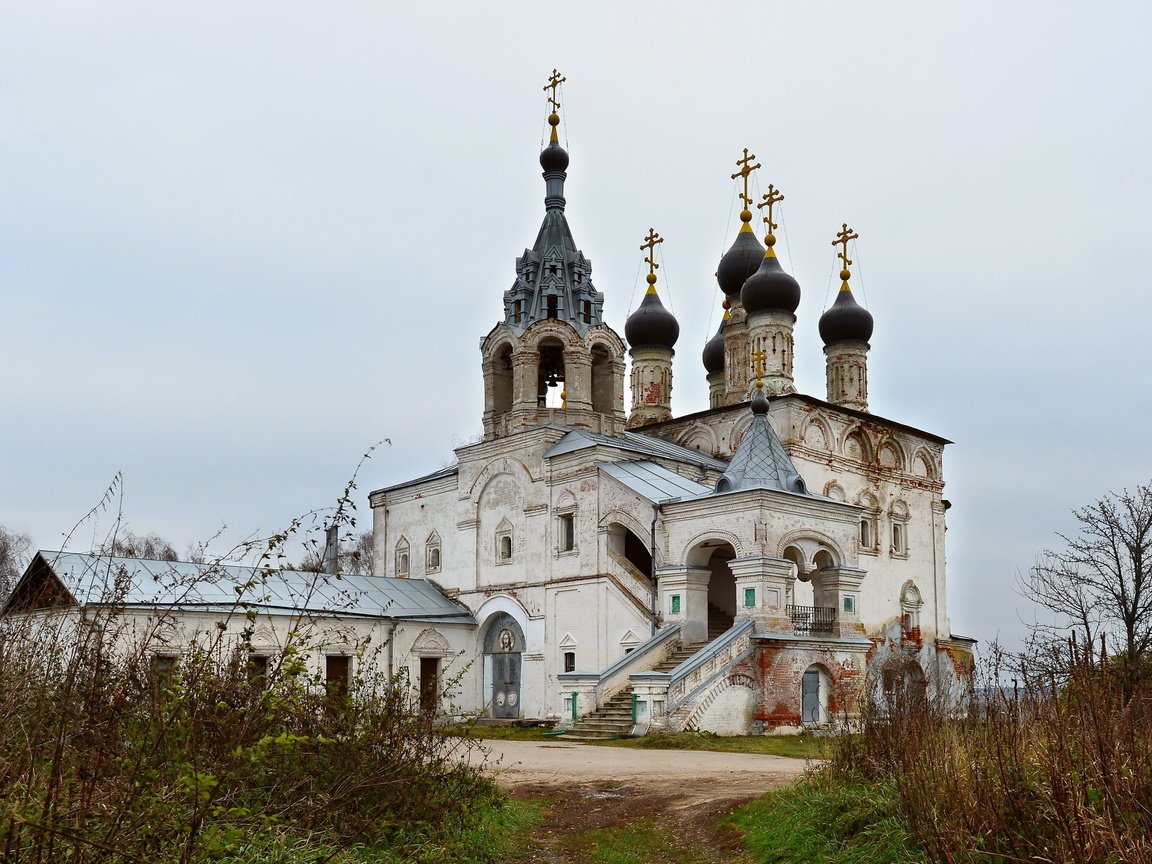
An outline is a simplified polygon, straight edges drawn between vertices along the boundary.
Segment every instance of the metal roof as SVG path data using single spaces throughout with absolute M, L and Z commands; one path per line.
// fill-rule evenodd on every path
M 684 478 L 678 474 L 650 461 L 597 462 L 596 465 L 601 471 L 652 502 L 661 502 L 679 498 L 686 498 L 709 494 L 712 490 L 707 486 Z
M 664 458 L 722 472 L 727 467 L 727 463 L 692 449 L 653 437 L 633 432 L 626 432 L 620 437 L 604 435 L 583 430 L 570 431 L 544 454 L 545 459 L 597 446 L 607 446 L 658 458 Z
M 38 555 L 79 604 L 112 603 L 118 606 L 211 609 L 234 609 L 238 604 L 273 611 L 412 620 L 447 619 L 463 623 L 476 623 L 467 609 L 446 597 L 428 580 L 329 574 L 234 565 L 160 561 L 66 552 L 39 551 Z M 34 569 L 35 559 L 21 581 L 30 577 Z

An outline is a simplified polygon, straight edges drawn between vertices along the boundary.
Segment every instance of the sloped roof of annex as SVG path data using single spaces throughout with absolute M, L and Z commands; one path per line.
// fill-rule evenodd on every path
M 1 610 L 0 615 L 20 614 L 47 608 L 94 605 L 121 608 L 157 609 L 227 613 L 255 609 L 268 614 L 320 614 L 338 617 L 476 624 L 467 608 L 448 598 L 429 581 L 415 578 L 396 579 L 377 576 L 331 575 L 321 573 L 214 563 L 208 564 L 41 550 L 36 554 Z

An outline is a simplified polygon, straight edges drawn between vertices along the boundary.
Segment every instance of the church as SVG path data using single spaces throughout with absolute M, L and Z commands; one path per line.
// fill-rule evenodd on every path
M 659 299 L 655 230 L 644 241 L 648 290 L 619 335 L 603 318 L 604 299 L 565 219 L 568 154 L 559 143 L 558 73 L 549 80 L 551 138 L 539 156 L 545 188 L 543 221 L 533 244 L 516 259 L 513 283 L 503 294 L 503 316 L 480 341 L 483 440 L 457 448 L 453 466 L 370 493 L 375 574 L 333 577 L 293 570 L 137 560 L 64 552 L 39 552 L 0 612 L 0 617 L 71 629 L 103 613 L 163 671 L 200 643 L 233 646 L 260 670 L 285 653 L 306 620 L 311 631 L 303 658 L 318 686 L 343 686 L 354 676 L 376 672 L 411 685 L 423 709 L 444 716 L 549 721 L 570 736 L 597 737 L 694 728 L 725 734 L 775 734 L 851 725 L 868 700 L 904 688 L 951 705 L 964 697 L 975 641 L 950 632 L 945 568 L 944 438 L 870 412 L 867 365 L 874 318 L 852 296 L 848 225 L 837 234 L 841 287 L 819 322 L 828 384 L 823 398 L 796 392 L 793 375 L 796 314 L 802 289 L 776 258 L 773 209 L 783 197 L 772 185 L 759 203 L 749 195 L 749 178 L 760 166 L 746 149 L 732 178 L 743 186 L 739 232 L 715 271 L 724 306 L 722 323 L 699 357 L 679 360 L 679 374 L 706 375 L 709 405 L 686 416 L 672 416 L 671 397 L 679 324 Z M 764 214 L 765 241 L 753 232 L 753 205 Z
M 593 284 L 591 261 L 579 250 L 565 217 L 568 153 L 559 145 L 558 74 L 549 81 L 551 138 L 539 156 L 545 188 L 543 220 L 535 241 L 515 262 L 514 282 L 503 294 L 504 315 L 480 341 L 484 404 L 482 441 L 457 448 L 454 466 L 370 493 L 377 577 L 427 580 L 471 613 L 470 621 L 439 625 L 426 651 L 413 643 L 407 664 L 423 693 L 435 688 L 442 711 L 498 718 L 554 720 L 573 736 L 599 737 L 658 729 L 703 729 L 725 734 L 793 732 L 853 721 L 867 694 L 905 682 L 929 695 L 954 700 L 963 689 L 975 642 L 952 634 L 947 614 L 945 564 L 944 438 L 871 413 L 868 398 L 868 354 L 874 319 L 853 297 L 848 243 L 857 236 L 846 224 L 838 234 L 841 288 L 818 322 L 828 376 L 825 398 L 797 393 L 793 378 L 794 329 L 801 288 L 776 258 L 773 207 L 783 198 L 774 187 L 757 203 L 747 193 L 755 158 L 746 149 L 733 177 L 743 185 L 740 232 L 716 269 L 725 309 L 719 330 L 703 349 L 702 368 L 679 361 L 680 374 L 705 374 L 710 389 L 707 409 L 672 417 L 673 359 L 680 326 L 658 297 L 654 230 L 645 240 L 648 291 L 619 334 L 603 318 L 604 295 Z M 764 213 L 765 243 L 753 232 L 753 204 Z

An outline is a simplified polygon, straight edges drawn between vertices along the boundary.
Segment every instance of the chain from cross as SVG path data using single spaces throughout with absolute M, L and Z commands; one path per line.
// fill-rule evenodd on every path
M 842 251 L 837 253 L 837 257 L 841 259 L 844 269 L 847 269 L 853 262 L 847 255 L 847 250 L 849 241 L 857 239 L 859 235 L 853 230 L 848 228 L 847 223 L 842 223 L 842 230 L 836 234 L 837 239 L 831 242 L 833 246 L 842 245 Z
M 764 366 L 768 356 L 762 348 L 751 356 L 754 373 L 758 381 L 763 378 Z
M 548 100 L 554 113 L 559 109 L 560 105 L 556 98 L 557 90 L 560 84 L 564 83 L 567 80 L 554 68 L 548 83 L 542 90 L 552 90 Z
M 651 228 L 643 244 L 639 247 L 641 251 L 647 250 L 649 254 L 644 258 L 644 262 L 648 264 L 650 269 L 650 274 L 654 274 L 655 270 L 661 266 L 654 261 L 654 248 L 665 240 Z
M 778 224 L 772 219 L 774 205 L 783 200 L 785 196 L 776 189 L 773 184 L 769 184 L 769 192 L 763 195 L 763 200 L 757 204 L 757 209 L 768 208 L 768 213 L 763 219 L 767 226 L 769 233 L 773 233 Z
M 750 164 L 757 158 L 747 148 L 743 148 L 744 158 L 736 160 L 736 164 L 740 167 L 739 171 L 731 175 L 731 179 L 735 179 L 738 177 L 743 177 L 743 191 L 741 197 L 746 210 L 752 205 L 752 199 L 748 194 L 748 187 L 749 177 L 752 171 L 760 168 L 762 166 L 758 162 L 754 165 Z

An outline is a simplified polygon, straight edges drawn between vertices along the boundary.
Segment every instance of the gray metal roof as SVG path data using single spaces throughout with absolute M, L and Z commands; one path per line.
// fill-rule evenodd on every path
M 247 566 L 160 561 L 63 552 L 41 551 L 38 555 L 79 604 L 105 603 L 126 606 L 202 609 L 234 609 L 238 603 L 263 610 L 391 619 L 448 620 L 464 623 L 476 623 L 466 608 L 452 601 L 427 580 L 345 575 L 338 576 L 293 570 L 265 570 Z M 36 568 L 35 558 L 20 582 L 28 579 Z
M 727 463 L 692 449 L 653 437 L 633 432 L 626 432 L 620 437 L 604 435 L 583 430 L 573 429 L 563 438 L 545 452 L 544 457 L 548 458 L 598 446 L 607 446 L 652 457 L 663 458 L 721 472 L 727 467 Z
M 753 421 L 740 443 L 733 457 L 716 486 L 716 493 L 730 492 L 754 488 L 766 488 L 808 495 L 806 486 L 767 418 L 768 401 L 758 393 L 752 401 Z
M 686 498 L 709 494 L 712 490 L 708 486 L 689 480 L 670 470 L 650 461 L 599 462 L 595 463 L 601 471 L 654 503 L 680 498 Z

